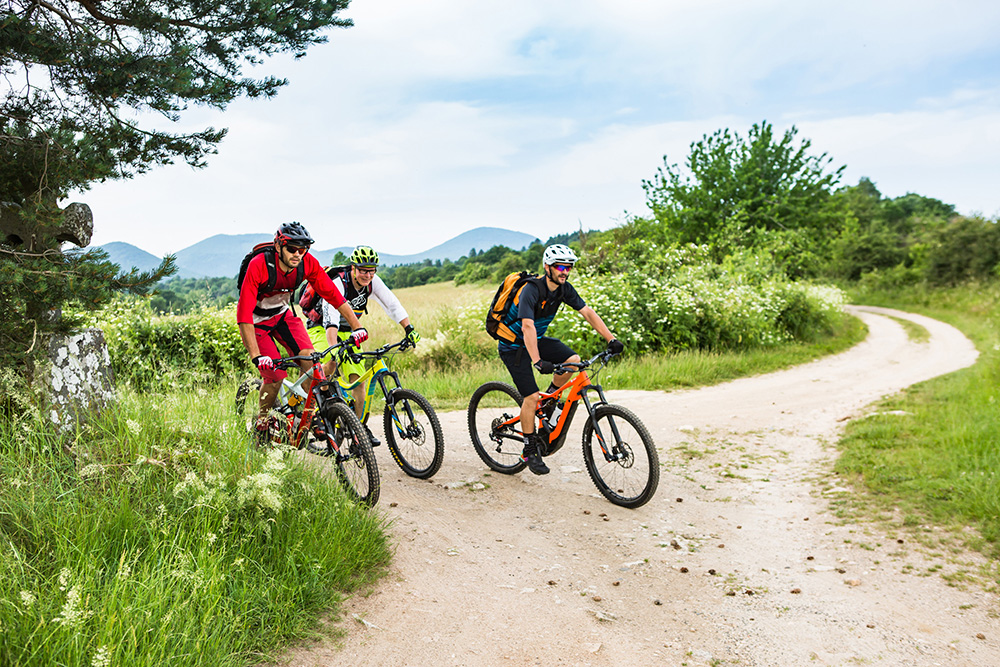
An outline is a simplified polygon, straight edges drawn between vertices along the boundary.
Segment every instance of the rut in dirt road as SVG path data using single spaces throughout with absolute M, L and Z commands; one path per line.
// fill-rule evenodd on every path
M 845 353 L 786 371 L 696 390 L 672 392 L 614 391 L 613 364 L 601 378 L 610 399 L 640 416 L 656 442 L 662 466 L 659 490 L 650 503 L 634 511 L 616 507 L 599 496 L 583 469 L 579 422 L 564 447 L 547 461 L 554 472 L 545 476 L 492 474 L 471 450 L 464 411 L 439 414 L 447 443 L 443 469 L 429 482 L 403 476 L 384 452 L 377 452 L 384 481 L 380 510 L 390 519 L 396 553 L 390 574 L 368 592 L 344 603 L 341 641 L 300 647 L 282 659 L 288 665 L 594 665 L 1000 665 L 1000 629 L 998 597 L 975 584 L 951 588 L 941 575 L 978 568 L 984 561 L 975 554 L 933 552 L 921 542 L 888 526 L 844 523 L 831 512 L 831 501 L 851 492 L 831 473 L 835 439 L 847 419 L 863 416 L 869 403 L 910 385 L 975 363 L 976 350 L 959 331 L 928 318 L 880 309 L 851 309 L 870 329 L 868 340 Z M 890 316 L 912 320 L 930 331 L 929 342 L 914 344 Z

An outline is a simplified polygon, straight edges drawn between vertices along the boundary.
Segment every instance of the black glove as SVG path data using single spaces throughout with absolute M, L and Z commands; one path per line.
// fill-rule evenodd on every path
M 542 374 L 553 374 L 555 367 L 553 363 L 543 359 L 541 359 L 534 363 L 534 367 Z
M 417 333 L 412 325 L 407 325 L 404 330 L 406 338 L 409 342 L 410 346 L 415 347 L 417 343 L 421 340 L 421 336 Z
M 616 355 L 621 353 L 624 349 L 624 344 L 617 339 L 613 339 L 607 343 L 607 349 L 612 355 Z

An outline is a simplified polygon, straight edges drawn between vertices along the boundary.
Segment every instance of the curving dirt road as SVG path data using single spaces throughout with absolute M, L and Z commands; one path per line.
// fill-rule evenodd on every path
M 546 477 L 491 475 L 472 450 L 463 412 L 441 414 L 448 447 L 444 466 L 432 482 L 416 481 L 400 473 L 385 450 L 377 450 L 384 481 L 380 507 L 390 518 L 396 549 L 391 574 L 369 593 L 346 602 L 341 642 L 297 648 L 281 661 L 292 666 L 461 666 L 828 665 L 1000 665 L 1000 598 L 974 582 L 951 586 L 941 575 L 976 570 L 984 561 L 976 555 L 934 548 L 891 526 L 841 522 L 830 504 L 847 493 L 831 470 L 834 440 L 846 420 L 864 416 L 867 404 L 907 386 L 973 364 L 978 353 L 958 330 L 925 317 L 873 308 L 852 308 L 871 330 L 867 341 L 844 353 L 786 371 L 692 391 L 661 392 L 609 391 L 609 399 L 629 407 L 643 419 L 658 445 L 663 466 L 658 496 L 639 510 L 618 509 L 599 496 L 584 470 L 579 444 L 580 414 L 565 447 L 547 461 L 554 472 Z M 930 342 L 917 345 L 889 315 L 914 321 L 930 330 Z M 600 378 L 606 387 L 614 387 L 613 366 Z

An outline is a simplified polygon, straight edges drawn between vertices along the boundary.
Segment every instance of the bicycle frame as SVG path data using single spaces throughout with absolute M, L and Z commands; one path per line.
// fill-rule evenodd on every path
M 581 401 L 592 418 L 597 407 L 607 402 L 603 389 L 599 384 L 594 384 L 585 370 L 599 360 L 606 364 L 609 357 L 602 353 L 587 361 L 556 365 L 555 374 L 577 371 L 576 375 L 561 387 L 550 393 L 541 392 L 535 414 L 537 432 L 546 436 L 549 444 L 546 455 L 553 453 L 563 445 L 576 411 Z M 554 428 L 549 426 L 545 411 L 549 404 L 555 404 L 564 392 L 567 392 L 563 409 Z M 597 419 L 592 419 L 595 434 L 605 459 L 610 462 L 619 459 L 619 455 L 609 452 Z M 507 421 L 498 425 L 497 431 L 506 426 L 510 428 L 522 440 L 524 436 L 520 428 L 520 415 L 516 415 Z M 616 440 L 620 438 L 616 425 L 612 419 L 610 423 Z M 599 400 L 593 403 L 587 393 L 596 392 Z
M 365 422 L 369 416 L 375 392 L 376 386 L 382 391 L 384 397 L 388 404 L 391 391 L 402 387 L 398 374 L 390 369 L 384 360 L 384 356 L 393 349 L 398 348 L 401 352 L 412 345 L 405 339 L 398 343 L 385 345 L 373 351 L 367 352 L 353 352 L 344 347 L 338 353 L 340 357 L 349 356 L 358 361 L 364 358 L 374 358 L 374 362 L 357 380 L 352 382 L 341 374 L 339 362 L 335 372 L 338 394 L 348 405 L 353 405 L 354 399 L 351 390 L 360 385 L 365 386 L 365 392 L 360 421 Z M 393 421 L 398 428 L 402 429 L 395 411 L 391 411 Z M 388 384 L 389 379 L 394 386 Z
M 357 380 L 353 382 L 339 374 L 339 366 L 336 376 L 336 383 L 339 395 L 350 405 L 354 400 L 351 390 L 360 385 L 365 386 L 365 392 L 362 413 L 359 418 L 364 422 L 369 415 L 375 394 L 376 388 L 381 388 L 383 395 L 387 398 L 391 389 L 401 387 L 397 374 L 390 370 L 383 359 L 377 358 L 370 368 Z M 390 377 L 395 386 L 390 388 L 385 382 Z
M 279 410 L 287 406 L 288 411 L 283 411 L 287 420 L 287 427 L 290 443 L 297 449 L 302 449 L 307 443 L 307 435 L 311 430 L 314 415 L 322 400 L 320 392 L 335 385 L 326 378 L 320 359 L 335 348 L 344 346 L 346 342 L 331 346 L 322 352 L 283 358 L 277 360 L 276 366 L 298 367 L 298 361 L 309 361 L 312 367 L 308 371 L 302 372 L 295 382 L 291 382 L 286 378 L 282 381 L 276 406 Z M 308 381 L 309 385 L 307 389 L 303 389 L 303 385 Z M 296 408 L 301 404 L 301 410 Z M 331 396 L 336 395 L 331 391 Z

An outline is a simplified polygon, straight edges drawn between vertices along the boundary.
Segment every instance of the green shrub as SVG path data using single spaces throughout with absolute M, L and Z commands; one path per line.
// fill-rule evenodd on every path
M 235 315 L 235 303 L 221 309 L 204 307 L 185 315 L 155 315 L 149 305 L 149 299 L 118 299 L 102 311 L 87 317 L 86 324 L 102 329 L 108 342 L 112 365 L 117 377 L 140 387 L 148 387 L 156 383 L 169 382 L 190 376 L 205 378 L 249 370 L 249 360 L 240 338 Z

